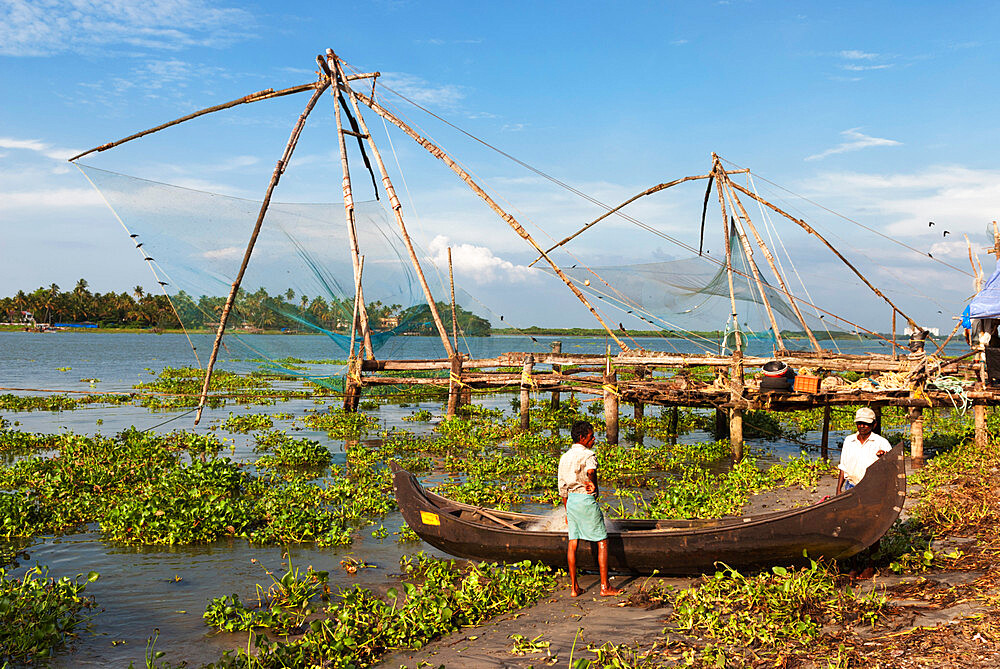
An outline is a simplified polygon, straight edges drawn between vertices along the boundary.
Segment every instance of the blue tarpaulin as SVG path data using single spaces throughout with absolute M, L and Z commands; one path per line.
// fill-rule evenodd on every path
M 1000 317 L 1000 263 L 997 268 L 985 284 L 982 290 L 974 297 L 969 306 L 969 314 L 971 318 L 995 318 Z

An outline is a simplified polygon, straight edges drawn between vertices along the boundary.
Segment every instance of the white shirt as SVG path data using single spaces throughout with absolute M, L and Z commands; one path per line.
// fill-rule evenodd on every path
M 872 432 L 863 444 L 858 439 L 858 435 L 855 433 L 845 438 L 842 449 L 839 468 L 843 471 L 846 479 L 856 486 L 862 480 L 868 467 L 877 460 L 877 451 L 891 451 L 891 446 L 887 440 L 879 435 Z
M 597 470 L 597 464 L 596 457 L 593 451 L 578 443 L 574 443 L 570 449 L 561 456 L 558 469 L 558 486 L 560 497 L 566 497 L 570 492 L 581 493 L 586 493 L 585 483 L 588 479 L 586 472 L 590 470 Z

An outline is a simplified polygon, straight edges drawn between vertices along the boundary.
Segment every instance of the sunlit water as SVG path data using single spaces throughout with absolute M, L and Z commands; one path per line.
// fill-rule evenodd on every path
M 262 567 L 283 574 L 282 548 L 252 546 L 243 540 L 223 540 L 205 545 L 173 547 L 130 547 L 103 541 L 96 529 L 63 537 L 34 538 L 16 574 L 33 564 L 49 565 L 53 577 L 100 572 L 100 580 L 88 586 L 87 592 L 97 598 L 98 608 L 88 632 L 55 658 L 54 667 L 143 665 L 147 639 L 158 629 L 157 649 L 166 651 L 168 661 L 198 664 L 217 659 L 224 650 L 246 645 L 246 634 L 213 634 L 201 619 L 208 600 L 236 592 L 245 601 L 252 600 L 256 584 L 271 584 Z M 46 334 L 0 333 L 0 393 L 37 394 L 42 391 L 129 391 L 137 383 L 154 379 L 163 368 L 197 365 L 184 335 L 69 333 Z M 231 403 L 221 409 L 207 410 L 199 427 L 187 409 L 154 412 L 134 406 L 89 406 L 66 412 L 7 412 L 2 416 L 22 431 L 50 433 L 114 434 L 131 426 L 163 433 L 179 429 L 201 432 L 213 430 L 231 414 L 287 412 L 297 417 L 318 406 L 311 400 L 296 400 L 273 406 L 239 406 Z M 440 554 L 426 544 L 397 545 L 392 534 L 403 522 L 396 512 L 380 521 L 391 534 L 381 542 L 371 536 L 372 527 L 358 531 L 353 545 L 343 548 L 289 547 L 293 565 L 330 571 L 332 586 L 383 586 L 397 578 L 399 555 L 419 550 Z M 259 351 L 280 342 L 291 356 L 307 360 L 344 358 L 323 336 L 247 336 Z M 492 357 L 507 351 L 550 352 L 551 337 L 491 337 L 466 340 L 462 348 L 476 357 Z M 372 411 L 384 429 L 398 426 L 419 434 L 429 434 L 433 425 L 401 420 L 419 409 L 429 409 L 439 421 L 443 409 L 437 401 L 402 406 L 382 405 Z M 443 355 L 436 337 L 398 337 L 379 356 L 385 358 L 439 358 Z M 252 354 L 234 344 L 220 356 L 219 367 L 240 373 L 258 369 Z M 233 440 L 222 454 L 245 463 L 256 458 L 249 435 L 218 433 Z M 604 353 L 608 342 L 600 338 L 562 338 L 564 353 Z M 293 434 L 319 440 L 332 450 L 335 463 L 344 463 L 344 442 L 329 439 L 324 431 L 299 430 Z M 643 339 L 640 345 L 652 350 L 697 352 L 690 344 L 679 340 Z M 800 452 L 798 442 L 768 442 L 762 460 L 769 461 Z M 374 566 L 350 575 L 341 568 L 339 561 L 352 555 Z M 545 529 L 565 528 L 565 512 L 535 508 L 530 512 L 549 512 Z M 489 396 L 476 402 L 509 409 L 511 396 Z M 210 350 L 211 337 L 204 335 L 192 338 L 201 355 Z M 865 342 L 837 342 L 843 352 L 862 352 Z M 688 442 L 708 439 L 702 432 L 682 436 Z M 804 435 L 804 442 L 818 443 L 818 432 Z M 289 429 L 288 421 L 275 420 L 275 429 Z M 650 406 L 646 415 L 655 415 L 658 409 Z

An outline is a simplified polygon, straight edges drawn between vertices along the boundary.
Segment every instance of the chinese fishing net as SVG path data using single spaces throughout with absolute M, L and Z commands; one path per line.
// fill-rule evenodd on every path
M 224 342 L 231 348 L 237 345 L 249 359 L 290 377 L 303 377 L 338 389 L 343 387 L 344 362 L 350 353 L 355 309 L 355 283 L 351 247 L 342 204 L 294 204 L 271 202 L 228 321 Z M 214 333 L 260 208 L 260 202 L 158 183 L 78 164 L 115 213 L 169 297 L 173 310 L 186 330 Z M 362 294 L 366 304 L 373 348 L 379 358 L 392 357 L 395 336 L 403 333 L 428 334 L 426 357 L 443 357 L 443 350 L 421 287 L 395 223 L 379 202 L 356 202 L 355 221 L 358 246 L 363 257 Z M 450 295 L 433 269 L 426 274 L 445 325 L 451 333 Z M 475 334 L 490 323 L 459 307 L 458 322 L 464 333 Z M 203 336 L 195 350 L 200 365 L 206 364 L 208 355 Z M 355 328 L 353 350 L 359 353 L 363 345 L 359 330 Z M 289 337 L 293 334 L 314 334 L 322 337 Z

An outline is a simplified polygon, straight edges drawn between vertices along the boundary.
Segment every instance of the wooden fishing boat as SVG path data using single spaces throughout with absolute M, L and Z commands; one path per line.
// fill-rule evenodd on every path
M 743 517 L 685 520 L 615 520 L 609 531 L 609 568 L 619 572 L 678 574 L 696 574 L 714 570 L 717 562 L 740 568 L 759 568 L 802 561 L 804 552 L 811 558 L 845 559 L 878 541 L 896 520 L 904 503 L 906 483 L 903 447 L 899 444 L 869 467 L 863 480 L 850 491 L 807 507 Z M 392 462 L 394 489 L 399 507 L 408 525 L 427 543 L 457 557 L 513 563 L 525 560 L 539 561 L 558 568 L 567 566 L 567 535 L 565 531 L 533 531 L 527 528 L 544 520 L 543 516 L 486 509 L 453 501 L 425 490 L 413 475 Z M 580 541 L 577 556 L 578 569 L 597 569 L 596 544 Z

